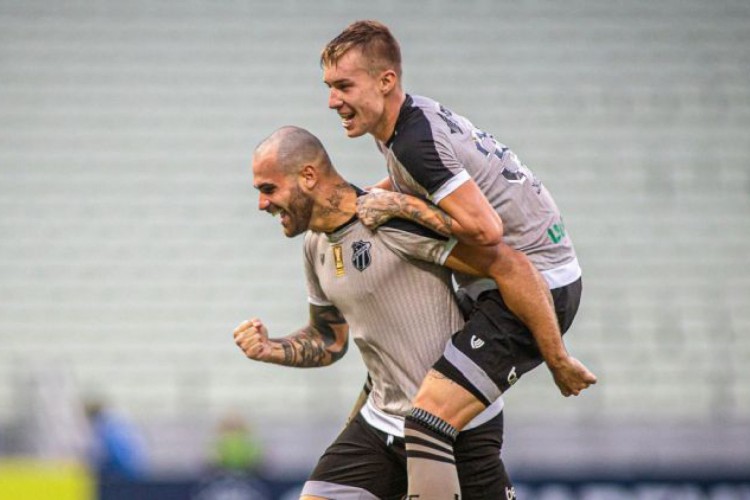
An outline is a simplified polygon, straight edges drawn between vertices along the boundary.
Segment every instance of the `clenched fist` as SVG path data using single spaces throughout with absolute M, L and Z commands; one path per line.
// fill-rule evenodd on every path
M 268 337 L 268 333 L 266 328 L 258 318 L 253 318 L 243 322 L 233 332 L 235 343 L 244 352 L 247 357 L 254 360 L 267 362 L 271 361 L 273 346 Z
M 563 396 L 578 396 L 580 392 L 592 385 L 597 383 L 597 377 L 585 366 L 578 360 L 571 356 L 569 356 L 560 363 L 554 367 L 550 367 L 555 382 Z

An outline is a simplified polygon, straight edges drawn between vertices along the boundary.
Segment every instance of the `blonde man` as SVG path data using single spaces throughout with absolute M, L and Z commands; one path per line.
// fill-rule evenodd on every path
M 597 381 L 595 375 L 567 352 L 561 337 L 576 315 L 581 293 L 581 269 L 559 211 L 548 191 L 512 151 L 466 119 L 431 99 L 406 94 L 402 88 L 400 46 L 387 27 L 377 21 L 357 21 L 328 43 L 321 54 L 324 81 L 330 89 L 328 106 L 339 114 L 344 131 L 350 138 L 370 134 L 385 157 L 388 175 L 378 186 L 386 189 L 358 199 L 361 222 L 373 228 L 394 217 L 406 218 L 474 247 L 494 247 L 509 264 L 495 282 L 456 275 L 456 279 L 473 304 L 467 325 L 448 342 L 444 354 L 429 373 L 414 402 L 415 409 L 406 419 L 407 454 L 409 459 L 409 494 L 414 498 L 424 498 L 436 477 L 448 474 L 441 458 L 442 449 L 450 444 L 456 433 L 528 371 L 545 361 L 563 396 L 575 395 Z M 437 428 L 441 429 L 442 445 L 432 453 L 409 442 L 420 443 Z M 459 485 L 455 482 L 449 495 L 459 493 Z

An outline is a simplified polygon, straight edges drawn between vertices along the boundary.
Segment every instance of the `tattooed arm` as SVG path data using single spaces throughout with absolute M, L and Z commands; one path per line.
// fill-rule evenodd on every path
M 552 372 L 555 381 L 564 396 L 575 395 L 597 381 L 596 376 L 575 358 L 569 355 L 563 343 L 548 284 L 524 254 L 502 243 L 495 245 L 472 245 L 460 243 L 454 247 L 444 264 L 455 271 L 478 276 L 487 276 L 495 281 L 506 303 L 512 312 L 528 326 L 546 363 Z M 456 236 L 456 222 L 440 208 L 414 197 L 392 192 L 376 192 L 366 196 L 374 198 L 368 200 L 358 197 L 358 214 L 363 223 L 376 227 L 395 216 L 409 219 L 446 236 L 451 235 Z
M 330 365 L 343 357 L 348 348 L 348 325 L 338 309 L 333 306 L 322 306 L 310 305 L 310 324 L 283 338 L 269 339 L 267 329 L 258 318 L 253 318 L 240 324 L 234 331 L 234 340 L 247 357 L 254 360 L 296 367 L 314 367 Z
M 493 246 L 501 242 L 503 229 L 501 219 L 495 210 L 488 203 L 473 181 L 467 181 L 440 202 L 440 207 L 420 198 L 400 193 L 376 190 L 357 199 L 357 212 L 360 219 L 369 229 L 374 229 L 395 217 L 407 219 L 426 227 L 445 236 L 452 236 L 466 244 L 480 246 Z
M 357 211 L 359 219 L 370 229 L 375 229 L 394 217 L 407 219 L 417 223 L 445 236 L 452 236 L 453 219 L 438 207 L 417 197 L 396 192 L 376 190 L 357 198 Z

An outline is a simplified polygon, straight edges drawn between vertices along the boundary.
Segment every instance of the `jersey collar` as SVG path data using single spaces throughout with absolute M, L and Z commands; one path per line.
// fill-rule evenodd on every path
M 413 101 L 412 97 L 407 93 L 404 101 L 401 106 L 397 120 L 395 125 L 393 134 L 391 136 L 385 143 L 385 147 L 390 147 L 398 133 L 400 127 L 407 118 L 410 113 L 412 107 Z

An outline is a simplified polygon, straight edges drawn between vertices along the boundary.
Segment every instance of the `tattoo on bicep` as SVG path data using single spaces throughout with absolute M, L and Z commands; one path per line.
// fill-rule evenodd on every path
M 348 343 L 344 343 L 338 350 L 333 351 L 328 348 L 336 345 L 338 340 L 337 335 L 336 328 L 346 324 L 346 320 L 338 309 L 333 306 L 311 306 L 312 327 L 318 332 L 326 350 L 331 356 L 331 362 L 335 361 L 341 358 L 347 352 Z
M 445 236 L 451 236 L 453 220 L 447 213 L 435 205 L 427 203 L 424 212 L 420 206 L 407 205 L 405 211 L 410 219 L 423 225 Z
M 284 338 L 278 340 L 284 352 L 283 364 L 288 366 L 305 367 L 311 367 L 327 365 L 337 360 L 344 355 L 347 349 L 347 343 L 343 343 L 337 350 L 330 350 L 331 346 L 336 346 L 337 340 L 335 327 L 347 324 L 342 314 L 333 306 L 317 306 L 311 305 L 311 324 Z

